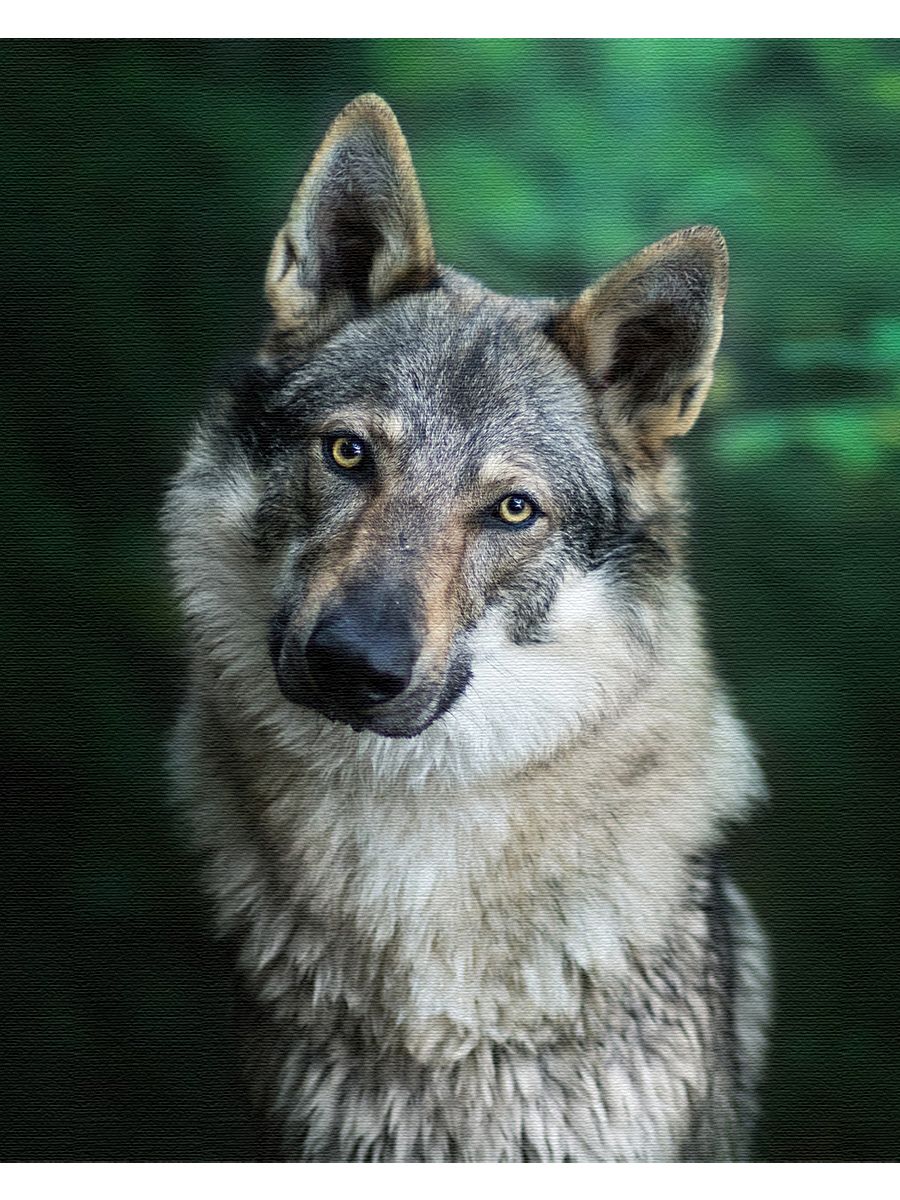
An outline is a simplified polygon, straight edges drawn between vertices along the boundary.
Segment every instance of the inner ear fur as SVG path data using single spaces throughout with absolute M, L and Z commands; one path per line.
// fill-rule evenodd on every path
M 406 140 L 390 107 L 376 95 L 362 95 L 346 106 L 332 123 L 293 200 L 286 223 L 275 238 L 266 274 L 266 291 L 279 333 L 290 333 L 304 341 L 316 340 L 332 332 L 343 322 L 402 291 L 430 285 L 436 276 L 434 250 L 426 211 Z
M 646 248 L 602 277 L 556 318 L 553 334 L 598 396 L 605 415 L 650 454 L 658 452 L 671 437 L 685 434 L 696 421 L 712 380 L 714 359 L 720 342 L 728 273 L 728 251 L 721 233 L 709 225 L 683 229 Z

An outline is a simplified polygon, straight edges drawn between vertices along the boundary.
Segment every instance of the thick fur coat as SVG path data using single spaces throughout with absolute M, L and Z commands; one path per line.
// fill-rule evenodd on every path
M 267 284 L 275 319 L 254 365 L 218 398 L 199 426 L 164 510 L 172 562 L 190 636 L 191 682 L 172 753 L 177 794 L 202 858 L 221 933 L 235 946 L 251 1087 L 268 1131 L 267 1154 L 300 1160 L 625 1161 L 738 1158 L 747 1154 L 764 1043 L 768 990 L 764 940 L 718 854 L 724 834 L 763 790 L 752 750 L 713 673 L 683 565 L 680 471 L 669 441 L 691 427 L 707 390 L 721 330 L 727 263 L 721 235 L 705 227 L 675 234 L 613 271 L 570 305 L 507 299 L 438 264 L 404 138 L 384 102 L 365 96 L 346 108 L 325 138 L 273 249 Z M 332 680 L 312 651 L 351 610 L 359 662 L 391 649 L 379 695 L 361 699 L 358 677 Z

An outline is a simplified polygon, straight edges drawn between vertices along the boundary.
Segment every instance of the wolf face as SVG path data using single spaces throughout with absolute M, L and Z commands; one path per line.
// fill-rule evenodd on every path
M 630 645 L 636 665 L 655 638 L 652 597 L 678 564 L 679 488 L 667 441 L 691 427 L 706 393 L 720 333 L 728 260 L 718 231 L 700 227 L 673 235 L 611 272 L 570 305 L 498 297 L 467 277 L 438 266 L 409 152 L 391 111 L 376 97 L 362 97 L 344 109 L 324 139 L 273 248 L 266 285 L 276 319 L 255 365 L 227 394 L 195 444 L 194 501 L 225 464 L 246 498 L 241 513 L 242 584 L 254 575 L 254 603 L 268 595 L 267 642 L 274 679 L 285 700 L 353 728 L 389 737 L 416 737 L 456 706 L 493 655 L 513 692 L 535 688 L 534 672 L 514 673 L 515 650 L 555 643 L 557 666 L 599 653 L 596 636 Z M 601 612 L 614 592 L 617 626 L 598 630 L 585 625 L 585 611 Z M 593 688 L 614 690 L 602 663 Z M 193 607 L 209 637 L 210 605 Z
M 534 315 L 517 313 L 489 296 L 462 297 L 439 290 L 399 300 L 345 328 L 308 362 L 293 370 L 272 402 L 287 423 L 295 413 L 296 431 L 264 469 L 281 482 L 268 492 L 267 523 L 277 502 L 291 543 L 277 549 L 285 558 L 270 643 L 278 682 L 285 696 L 340 720 L 387 735 L 414 735 L 449 709 L 471 679 L 472 636 L 490 610 L 502 615 L 511 640 L 524 644 L 546 637 L 548 614 L 566 568 L 590 570 L 622 535 L 615 477 L 585 419 L 583 388 L 566 358 L 553 348 Z

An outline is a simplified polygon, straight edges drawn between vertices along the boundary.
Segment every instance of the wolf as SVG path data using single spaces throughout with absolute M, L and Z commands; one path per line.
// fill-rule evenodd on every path
M 199 422 L 163 509 L 169 554 L 190 643 L 190 684 L 171 752 L 177 799 L 201 858 L 219 933 L 233 947 L 249 1086 L 266 1134 L 261 1157 L 334 1161 L 643 1161 L 736 1159 L 748 1155 L 769 1014 L 766 940 L 722 861 L 723 838 L 764 792 L 753 749 L 714 674 L 685 565 L 685 498 L 674 441 L 693 426 L 711 382 L 727 284 L 727 247 L 716 228 L 688 227 L 642 250 L 569 302 L 509 298 L 438 262 L 411 156 L 394 114 L 379 97 L 364 95 L 341 111 L 315 154 L 272 249 L 265 285 L 273 317 L 254 360 L 223 387 Z

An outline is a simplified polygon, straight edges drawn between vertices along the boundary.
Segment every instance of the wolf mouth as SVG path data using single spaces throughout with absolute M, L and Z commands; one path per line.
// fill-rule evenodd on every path
M 472 675 L 468 671 L 463 682 L 453 687 L 445 685 L 435 703 L 434 689 L 429 689 L 431 698 L 426 705 L 416 705 L 416 713 L 407 718 L 403 712 L 393 715 L 374 707 L 366 711 L 354 712 L 337 710 L 317 698 L 312 690 L 302 697 L 287 694 L 282 687 L 282 693 L 292 702 L 316 712 L 333 722 L 346 725 L 358 733 L 369 732 L 390 739 L 411 739 L 419 736 L 447 714 L 464 692 Z

